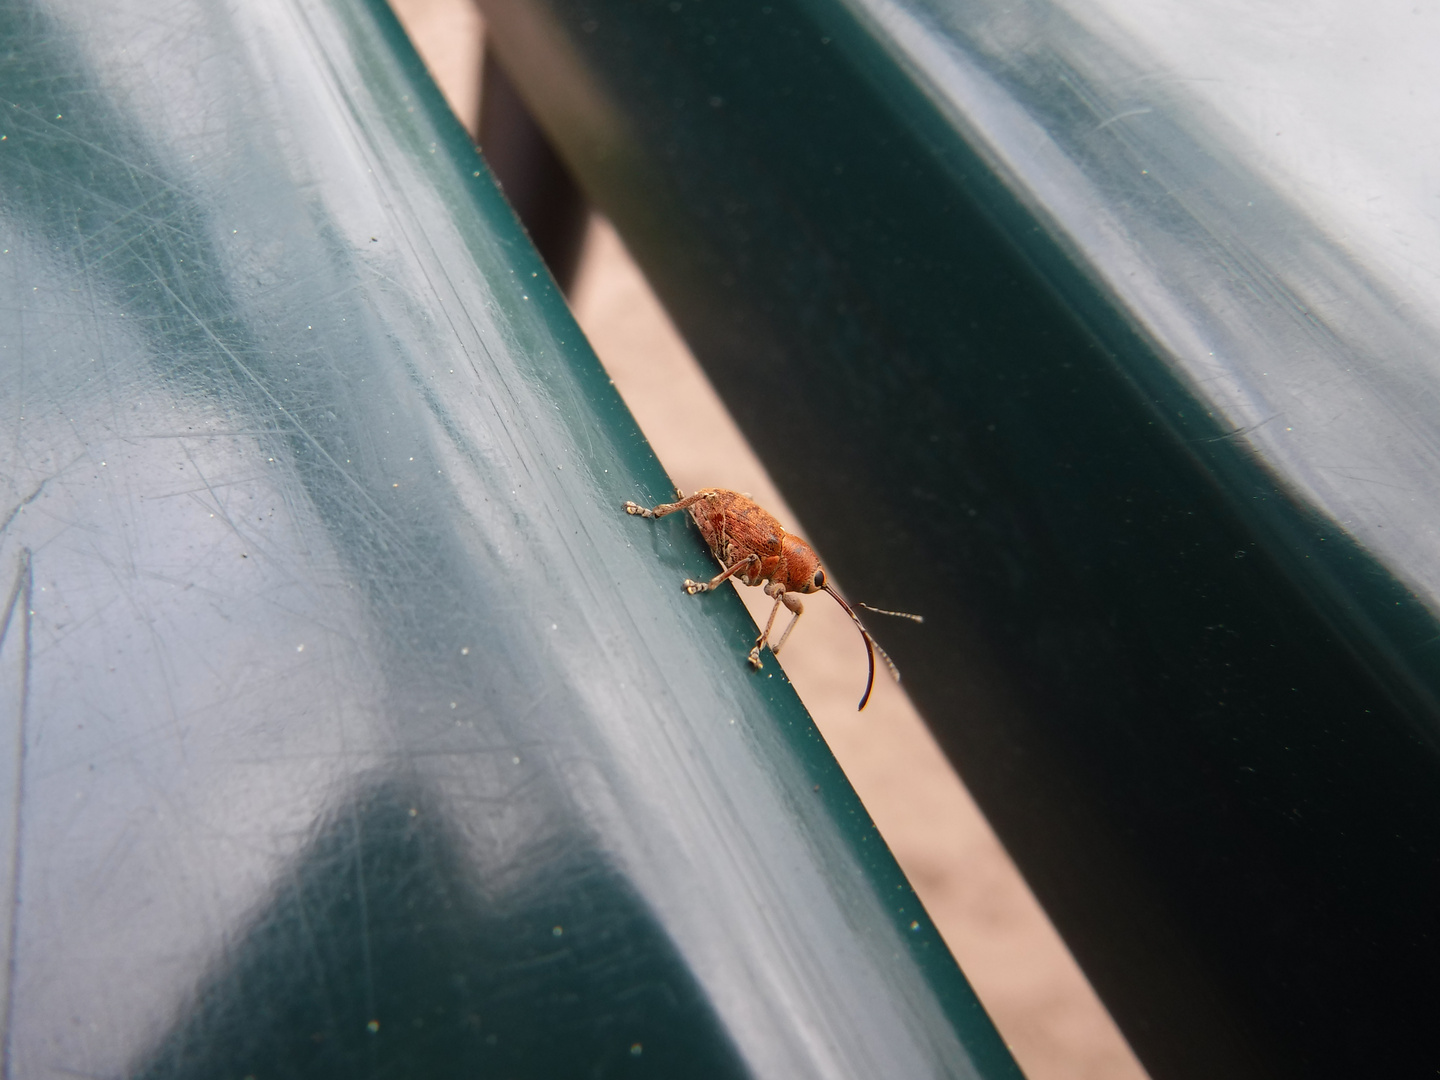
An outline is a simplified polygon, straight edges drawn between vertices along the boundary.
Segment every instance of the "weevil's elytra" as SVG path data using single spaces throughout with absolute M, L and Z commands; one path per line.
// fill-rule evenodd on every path
M 708 582 L 684 581 L 684 589 L 691 595 L 714 590 L 732 576 L 749 586 L 761 586 L 776 601 L 764 628 L 749 652 L 748 659 L 757 670 L 763 666 L 759 651 L 767 645 L 777 657 L 804 610 L 800 595 L 823 591 L 830 593 L 854 622 L 866 643 L 869 668 L 866 687 L 858 708 L 862 711 L 870 698 L 874 675 L 874 654 L 878 650 L 897 683 L 901 676 L 891 660 L 862 624 L 853 609 L 828 582 L 814 550 L 805 541 L 786 532 L 777 519 L 747 496 L 727 489 L 708 488 L 672 503 L 647 508 L 628 500 L 623 506 L 628 514 L 657 519 L 677 511 L 688 510 L 712 553 L 724 569 Z M 770 633 L 782 603 L 793 615 L 778 642 L 770 643 Z M 882 612 L 922 622 L 921 617 L 899 612 Z

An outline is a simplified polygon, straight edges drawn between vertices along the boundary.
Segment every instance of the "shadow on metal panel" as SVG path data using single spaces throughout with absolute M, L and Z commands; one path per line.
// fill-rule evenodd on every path
M 628 884 L 591 851 L 558 845 L 525 876 L 497 882 L 479 880 L 442 814 L 426 804 L 424 791 L 393 780 L 359 793 L 353 804 L 342 805 L 277 880 L 277 890 L 217 969 L 207 975 L 181 1024 L 132 1075 L 139 1080 L 177 1080 L 222 1076 L 334 1078 L 362 1075 L 439 1075 L 461 1062 L 476 1077 L 633 1078 L 701 1075 L 723 1080 L 748 1076 L 684 963 Z

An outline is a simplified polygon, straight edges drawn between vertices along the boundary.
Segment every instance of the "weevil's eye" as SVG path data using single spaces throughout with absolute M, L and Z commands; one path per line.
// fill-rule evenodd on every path
M 817 569 L 812 580 L 813 587 L 816 589 L 822 589 L 825 584 L 825 574 L 823 569 Z

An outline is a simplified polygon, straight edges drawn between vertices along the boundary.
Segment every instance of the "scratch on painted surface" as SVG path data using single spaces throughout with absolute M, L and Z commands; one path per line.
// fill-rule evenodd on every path
M 10 846 L 5 859 L 10 878 L 9 888 L 0 898 L 8 907 L 0 921 L 0 933 L 4 934 L 5 956 L 0 968 L 0 1013 L 4 1026 L 3 1044 L 0 1048 L 0 1074 L 7 1080 L 12 1074 L 12 1028 L 20 899 L 22 850 L 21 837 L 23 816 L 26 737 L 26 715 L 30 662 L 33 579 L 31 551 L 23 549 L 0 625 L 0 664 L 13 627 L 19 630 L 19 651 L 13 701 L 15 705 L 13 787 L 13 799 L 10 807 L 8 836 L 0 838 Z
M 15 505 L 0 524 L 0 535 L 3 535 L 24 508 L 35 501 L 43 492 L 44 488 L 52 477 L 46 477 L 26 496 Z

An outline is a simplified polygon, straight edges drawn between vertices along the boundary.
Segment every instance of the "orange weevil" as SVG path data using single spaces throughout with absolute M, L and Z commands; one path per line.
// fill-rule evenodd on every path
M 760 651 L 767 643 L 777 656 L 804 610 L 799 596 L 823 590 L 833 596 L 859 629 L 866 644 L 869 667 L 865 691 L 858 708 L 863 711 L 872 691 L 875 665 L 874 654 L 878 650 L 897 683 L 901 677 L 893 662 L 862 624 L 853 609 L 828 582 L 814 550 L 805 541 L 786 532 L 777 519 L 747 496 L 727 489 L 708 488 L 672 503 L 647 508 L 629 500 L 623 505 L 627 513 L 654 519 L 687 509 L 712 553 L 724 569 L 708 582 L 684 581 L 684 589 L 691 595 L 714 590 L 732 576 L 750 586 L 764 585 L 764 592 L 775 600 L 769 619 L 748 655 L 749 662 L 758 670 L 762 665 Z M 768 638 L 781 604 L 794 614 L 778 642 L 771 644 Z M 923 622 L 920 616 L 859 605 L 869 610 Z

